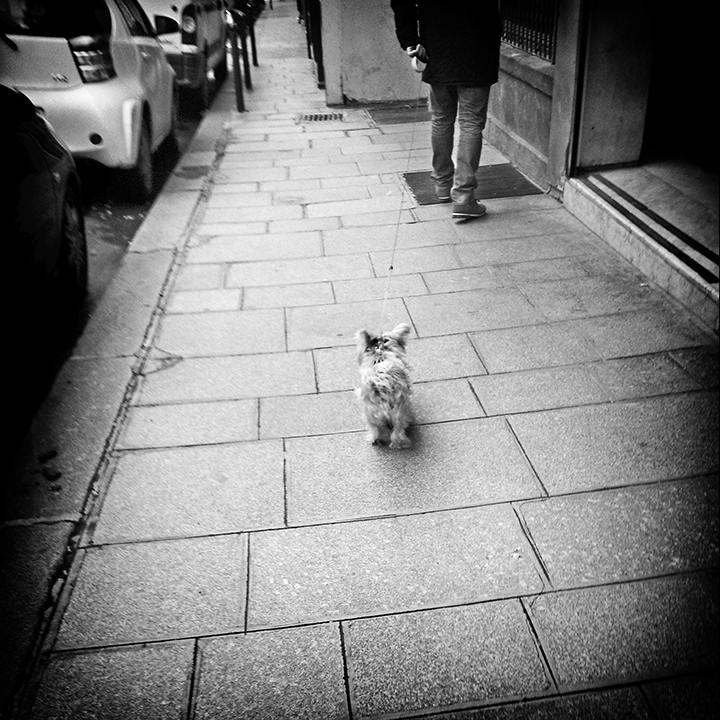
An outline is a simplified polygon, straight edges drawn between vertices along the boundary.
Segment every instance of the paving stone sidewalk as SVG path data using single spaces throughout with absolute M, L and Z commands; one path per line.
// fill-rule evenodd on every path
M 163 193 L 164 204 L 202 190 L 191 216 L 168 212 L 164 233 L 139 235 L 133 262 L 150 263 L 165 241 L 179 248 L 143 347 L 142 364 L 111 442 L 91 517 L 60 599 L 30 717 L 221 720 L 440 717 L 455 720 L 518 718 L 710 718 L 718 708 L 718 453 L 717 340 L 546 194 L 487 200 L 488 217 L 457 225 L 448 205 L 416 205 L 401 174 L 429 168 L 429 124 L 377 124 L 363 107 L 342 107 L 342 120 L 301 121 L 302 114 L 328 112 L 291 2 L 276 1 L 257 25 L 259 59 L 245 113 L 232 112 L 232 82 L 217 100 L 228 108 L 218 147 L 190 152 Z M 414 369 L 416 422 L 408 452 L 368 446 L 353 391 L 357 375 L 353 334 L 361 327 L 378 330 L 409 321 L 409 355 Z M 495 149 L 485 147 L 483 164 L 507 162 Z

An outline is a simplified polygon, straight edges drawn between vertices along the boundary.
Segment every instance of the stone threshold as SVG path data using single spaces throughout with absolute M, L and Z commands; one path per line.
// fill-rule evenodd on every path
M 590 229 L 628 260 L 653 282 L 682 304 L 705 327 L 717 333 L 719 329 L 719 293 L 717 260 L 700 248 L 692 247 L 682 233 L 670 227 L 659 225 L 650 210 L 634 204 L 613 186 L 592 176 L 588 178 L 572 178 L 565 183 L 562 200 L 565 207 Z

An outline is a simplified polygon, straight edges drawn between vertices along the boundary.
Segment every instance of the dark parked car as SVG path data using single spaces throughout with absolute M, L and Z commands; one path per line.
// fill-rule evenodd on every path
M 3 402 L 2 462 L 6 462 L 8 450 L 12 451 L 53 380 L 54 374 L 72 342 L 88 287 L 88 259 L 80 181 L 72 155 L 26 95 L 0 84 L 0 136 L 3 180 L 0 198 L 3 255 L 0 282 L 3 293 L 3 364 L 6 369 Z
M 23 322 L 32 322 L 40 317 L 62 313 L 66 317 L 75 312 L 85 297 L 88 280 L 87 252 L 80 180 L 70 152 L 28 97 L 16 90 L 0 84 L 0 140 L 3 145 L 3 189 L 1 193 L 5 241 L 3 268 L 4 287 L 11 290 L 14 301 L 11 306 L 13 318 L 23 316 Z

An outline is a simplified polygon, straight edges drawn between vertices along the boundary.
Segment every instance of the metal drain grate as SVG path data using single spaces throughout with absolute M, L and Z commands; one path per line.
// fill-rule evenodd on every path
M 340 112 L 328 112 L 326 113 L 318 112 L 316 113 L 305 113 L 300 116 L 299 121 L 301 123 L 331 121 L 344 120 L 344 113 Z

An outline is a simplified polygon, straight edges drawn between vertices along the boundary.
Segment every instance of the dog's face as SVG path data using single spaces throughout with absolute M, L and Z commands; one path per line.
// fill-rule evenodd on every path
M 405 351 L 406 339 L 410 331 L 410 325 L 403 323 L 398 325 L 392 330 L 379 336 L 372 335 L 364 330 L 358 331 L 357 338 L 358 360 L 360 365 L 378 362 L 392 354 L 402 357 Z

